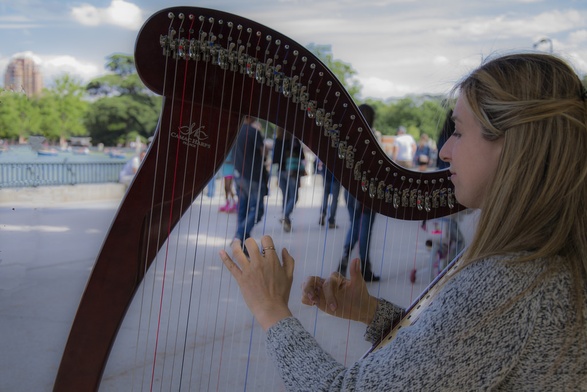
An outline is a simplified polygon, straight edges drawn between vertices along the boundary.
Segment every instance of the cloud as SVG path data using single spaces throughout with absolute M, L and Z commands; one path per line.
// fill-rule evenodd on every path
M 39 23 L 34 22 L 28 17 L 20 15 L 0 15 L 0 29 L 28 28 L 35 27 L 39 26 Z
M 437 32 L 447 37 L 458 38 L 466 37 L 471 38 L 475 37 L 483 39 L 490 37 L 499 37 L 504 40 L 516 37 L 532 37 L 537 35 L 552 34 L 571 30 L 584 26 L 584 15 L 580 12 L 576 10 L 568 10 L 564 11 L 556 10 L 553 10 L 535 15 L 512 15 L 506 13 L 489 18 L 485 16 L 472 17 L 449 26 Z
M 364 78 L 359 77 L 357 78 L 362 86 L 361 96 L 365 98 L 374 98 L 398 96 L 402 96 L 414 91 L 414 87 L 407 84 L 400 85 L 389 80 L 373 77 Z
M 441 65 L 445 65 L 450 64 L 450 61 L 446 56 L 438 55 L 436 56 L 435 56 L 432 63 L 439 66 Z
M 84 4 L 71 8 L 71 14 L 75 20 L 84 25 L 89 26 L 98 26 L 108 24 L 133 30 L 137 29 L 143 24 L 144 20 L 143 13 L 139 7 L 132 3 L 122 0 L 112 0 L 111 4 L 106 8 L 98 8 L 89 4 Z
M 10 60 L 20 58 L 29 58 L 33 60 L 36 64 L 40 64 L 42 62 L 41 58 L 32 52 L 30 51 L 23 51 L 25 52 L 20 52 L 13 54 L 10 58 Z
M 569 34 L 569 43 L 576 46 L 583 45 L 587 44 L 587 30 L 578 30 Z
M 80 60 L 68 55 L 51 55 L 47 56 L 41 56 L 41 61 L 40 65 L 43 73 L 44 81 L 52 81 L 56 78 L 65 74 L 70 74 L 80 78 L 82 82 L 87 82 L 93 78 L 105 73 L 104 69 L 99 67 L 92 63 L 80 61 Z

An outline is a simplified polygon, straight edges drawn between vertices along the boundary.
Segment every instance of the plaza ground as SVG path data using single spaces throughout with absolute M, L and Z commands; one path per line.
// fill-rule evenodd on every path
M 11 194 L 0 190 L 0 340 L 0 391 L 50 391 L 77 306 L 104 238 L 120 202 L 124 189 L 114 183 L 112 189 L 76 187 L 77 195 L 57 190 L 13 190 Z M 160 267 L 156 266 L 144 280 L 154 287 L 141 294 L 143 298 L 157 291 L 160 281 L 175 279 L 168 285 L 193 289 L 187 282 L 195 276 L 203 281 L 191 298 L 197 298 L 197 312 L 201 317 L 196 335 L 212 328 L 225 339 L 227 335 L 243 335 L 231 344 L 232 355 L 225 355 L 222 366 L 208 342 L 203 349 L 196 337 L 186 346 L 194 374 L 181 390 L 283 390 L 272 363 L 266 358 L 262 343 L 263 333 L 254 323 L 234 284 L 217 255 L 219 249 L 228 248 L 236 226 L 236 215 L 218 212 L 218 207 L 225 203 L 219 181 L 213 198 L 199 195 L 172 235 L 173 273 L 162 279 Z M 304 180 L 300 200 L 292 216 L 293 228 L 292 233 L 285 233 L 280 225 L 281 197 L 274 183 L 267 201 L 267 214 L 253 231 L 254 236 L 272 235 L 277 246 L 288 248 L 297 261 L 290 303 L 292 311 L 334 357 L 343 362 L 357 360 L 370 346 L 361 338 L 365 327 L 318 313 L 315 308 L 300 304 L 301 284 L 308 275 L 326 276 L 336 269 L 341 256 L 344 237 L 349 226 L 348 214 L 341 195 L 337 217 L 338 228 L 332 229 L 318 225 L 322 181 L 310 176 Z M 430 221 L 424 231 L 420 222 L 407 222 L 377 216 L 373 232 L 371 255 L 374 271 L 382 277 L 381 282 L 369 284 L 371 293 L 407 306 L 428 283 L 430 253 L 424 245 L 435 225 Z M 151 379 L 149 366 L 136 362 L 137 344 L 135 323 L 146 317 L 138 300 L 132 304 L 111 354 L 101 386 L 102 391 L 144 390 L 145 379 Z M 166 370 L 154 379 L 166 389 L 178 390 L 167 378 L 176 377 L 177 370 Z M 170 300 L 165 317 L 170 320 L 184 317 L 186 309 Z M 175 349 L 167 348 L 161 357 L 176 358 Z M 418 270 L 416 284 L 410 283 L 409 274 L 414 269 Z M 210 369 L 203 370 L 197 359 L 203 357 Z M 230 330 L 217 327 L 228 321 L 234 324 Z M 189 249 L 188 256 L 180 256 L 179 249 Z M 470 235 L 471 227 L 463 226 L 464 235 Z

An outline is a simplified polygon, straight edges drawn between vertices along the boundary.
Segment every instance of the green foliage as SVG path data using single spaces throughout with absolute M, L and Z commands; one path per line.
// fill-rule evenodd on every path
M 109 57 L 107 61 L 106 67 L 112 73 L 94 79 L 87 85 L 87 90 L 90 95 L 96 97 L 123 95 L 148 95 L 149 93 L 136 72 L 133 56 L 120 54 L 116 54 Z
M 407 97 L 391 102 L 385 102 L 377 100 L 369 99 L 365 102 L 374 107 L 376 114 L 374 128 L 385 135 L 395 135 L 399 126 L 405 126 L 407 131 L 417 139 L 421 134 L 425 133 L 429 135 L 432 139 L 436 140 L 440 132 L 448 110 L 444 97 L 427 97 Z
M 130 141 L 134 141 L 137 135 L 145 139 L 154 134 L 158 118 L 160 102 L 160 98 L 152 96 L 147 99 L 143 97 L 138 98 L 130 95 L 123 95 L 111 97 L 103 97 L 93 103 L 88 113 L 86 120 L 86 126 L 92 138 L 93 143 L 102 143 L 108 146 L 123 145 Z
M 76 79 L 66 74 L 55 81 L 54 87 L 45 90 L 41 96 L 30 98 L 21 93 L 0 91 L 0 138 L 12 140 L 33 135 L 41 135 L 54 142 L 73 136 L 92 136 L 92 144 L 103 143 L 108 146 L 127 144 L 138 136 L 144 140 L 153 135 L 156 128 L 162 99 L 150 92 L 142 83 L 136 72 L 132 55 L 114 54 L 107 59 L 106 67 L 111 73 L 97 78 L 84 86 Z M 384 134 L 394 135 L 401 124 L 417 139 L 423 132 L 436 139 L 445 117 L 448 106 L 442 97 L 410 96 L 401 99 L 386 101 L 370 99 L 365 101 L 374 107 L 377 113 L 374 128 Z M 361 87 L 356 78 L 356 72 L 349 63 L 334 59 L 330 46 L 312 44 L 307 47 L 334 73 L 358 105 Z M 587 84 L 587 77 L 582 80 Z
M 108 58 L 106 67 L 113 73 L 92 80 L 87 87 L 88 94 L 99 98 L 91 106 L 86 119 L 86 125 L 94 143 L 102 143 L 109 146 L 118 145 L 123 145 L 130 141 L 134 141 L 138 136 L 145 140 L 154 133 L 157 124 L 161 99 L 150 92 L 144 85 L 136 72 L 132 56 L 116 54 Z
M 11 92 L 4 90 L 0 94 L 0 139 L 17 140 L 22 133 L 23 127 L 20 118 L 20 109 L 22 99 L 27 99 L 24 94 Z
M 41 119 L 39 106 L 35 98 L 28 98 L 25 94 L 9 91 L 3 91 L 1 96 L 0 111 L 0 138 L 11 140 L 17 140 L 20 136 L 27 137 L 31 135 L 39 134 Z
M 362 87 L 358 81 L 354 78 L 357 73 L 350 64 L 333 58 L 332 50 L 330 45 L 319 45 L 311 43 L 307 47 L 314 55 L 324 63 L 327 67 L 337 78 L 356 103 L 357 101 L 357 97 L 360 93 Z
M 88 103 L 84 99 L 84 88 L 80 83 L 67 74 L 55 80 L 55 87 L 51 89 L 45 89 L 39 97 L 28 97 L 24 94 L 5 91 L 1 93 L 0 114 L 0 138 L 16 141 L 20 138 L 27 138 L 32 135 L 43 135 L 47 140 L 55 142 L 73 136 L 86 135 L 86 130 L 83 122 Z
M 98 98 L 91 106 L 86 119 L 86 125 L 94 143 L 102 143 L 109 146 L 118 145 L 124 145 L 133 140 L 138 136 L 145 140 L 154 133 L 157 124 L 161 99 L 150 92 L 144 85 L 137 74 L 132 56 L 116 54 L 108 58 L 106 67 L 113 73 L 92 80 L 87 86 L 87 90 L 90 95 Z
M 40 129 L 42 134 L 49 140 L 66 139 L 72 136 L 82 136 L 86 135 L 86 129 L 84 123 L 84 118 L 88 108 L 88 103 L 84 98 L 84 89 L 81 83 L 77 80 L 66 74 L 55 81 L 55 88 L 46 91 L 38 100 L 41 114 L 41 122 Z
M 136 73 L 136 69 L 134 64 L 134 60 L 132 56 L 123 54 L 112 54 L 108 59 L 106 66 L 106 68 L 115 74 L 125 77 Z

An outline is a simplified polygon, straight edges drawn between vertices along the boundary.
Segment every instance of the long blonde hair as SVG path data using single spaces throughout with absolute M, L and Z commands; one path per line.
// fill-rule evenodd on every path
M 496 174 L 482 205 L 477 230 L 460 263 L 460 269 L 478 260 L 496 255 L 519 252 L 516 262 L 529 262 L 543 257 L 553 261 L 522 293 L 512 293 L 512 298 L 487 316 L 488 321 L 496 313 L 505 312 L 528 290 L 533 290 L 552 274 L 562 269 L 569 270 L 572 282 L 569 293 L 574 303 L 574 314 L 569 314 L 569 329 L 559 355 L 550 368 L 552 374 L 560 367 L 563 353 L 576 345 L 587 351 L 586 311 L 587 269 L 587 124 L 587 93 L 578 76 L 566 62 L 552 55 L 532 53 L 505 55 L 486 62 L 456 86 L 454 90 L 465 97 L 474 115 L 481 125 L 483 137 L 490 141 L 505 138 Z
M 504 137 L 504 145 L 498 169 L 482 210 L 477 234 L 468 251 L 468 259 L 476 259 L 502 252 L 531 251 L 534 257 L 559 255 L 578 257 L 587 272 L 587 249 L 587 209 L 581 208 L 587 201 L 587 162 L 585 158 L 587 147 L 586 105 L 582 83 L 572 69 L 565 62 L 551 55 L 541 54 L 515 54 L 494 59 L 481 66 L 459 84 L 458 89 L 466 98 L 474 114 L 482 126 L 485 138 L 492 140 Z
M 581 313 L 584 306 L 584 291 L 587 273 L 587 123 L 587 106 L 585 89 L 576 73 L 566 62 L 552 55 L 533 53 L 507 55 L 488 61 L 459 83 L 455 90 L 466 98 L 473 113 L 482 126 L 484 137 L 488 140 L 505 139 L 495 178 L 482 207 L 477 231 L 463 259 L 465 264 L 497 254 L 526 251 L 523 261 L 560 255 L 572 271 L 574 296 Z

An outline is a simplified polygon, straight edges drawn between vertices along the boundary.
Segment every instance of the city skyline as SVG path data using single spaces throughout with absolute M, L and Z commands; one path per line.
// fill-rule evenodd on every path
M 38 95 L 42 92 L 43 86 L 43 78 L 42 73 L 34 59 L 25 55 L 23 55 L 12 59 L 6 68 L 4 75 L 4 88 L 7 90 L 24 93 L 29 97 Z

